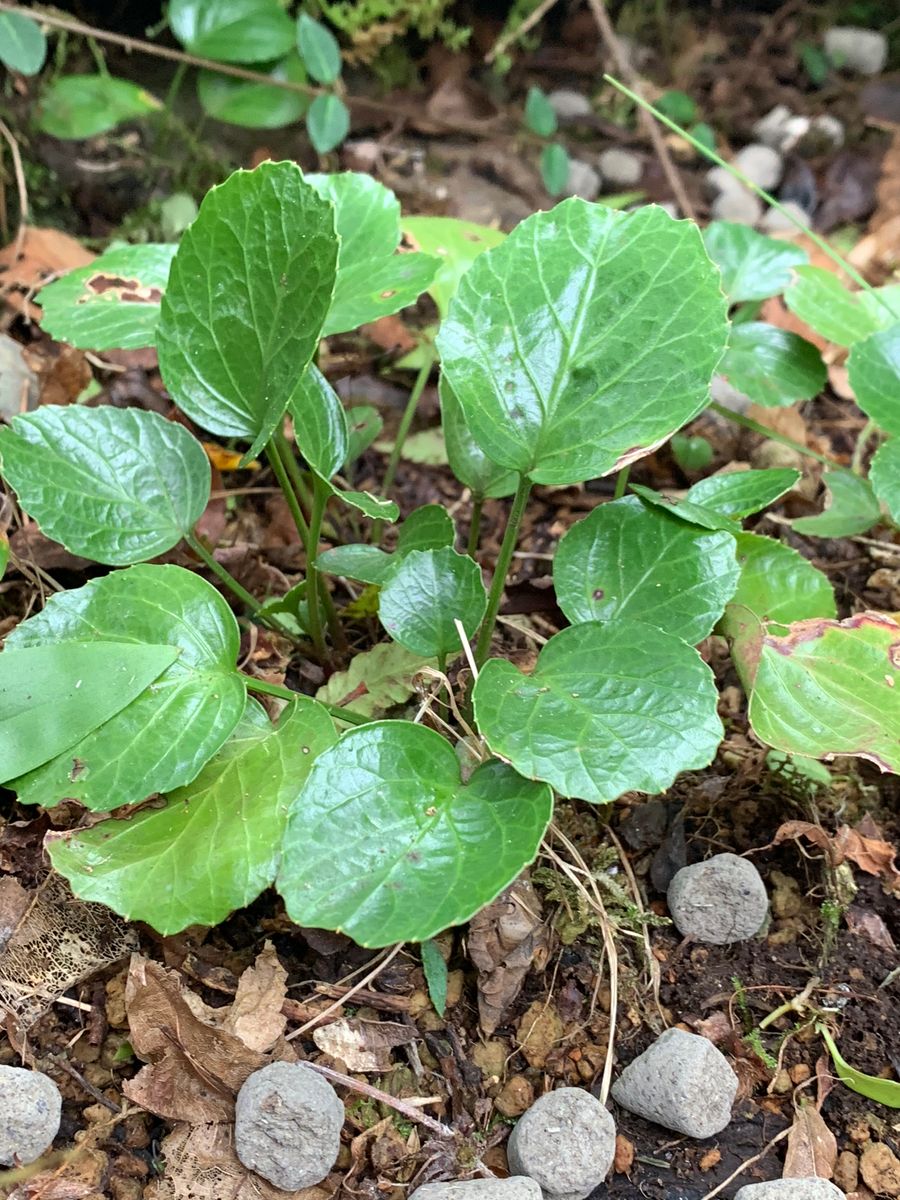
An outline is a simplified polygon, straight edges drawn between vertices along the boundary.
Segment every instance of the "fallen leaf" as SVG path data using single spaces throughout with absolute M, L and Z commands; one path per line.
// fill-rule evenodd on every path
M 3 1193 L 7 1200 L 86 1200 L 103 1192 L 108 1184 L 108 1157 L 106 1153 L 91 1147 L 83 1146 L 58 1166 L 35 1174 L 8 1193 Z
M 249 1050 L 261 1052 L 270 1051 L 285 1031 L 287 1020 L 281 1011 L 287 994 L 287 974 L 270 942 L 266 942 L 254 965 L 245 970 L 239 980 L 233 1003 L 228 1009 L 222 1028 L 238 1037 Z
M 870 1141 L 863 1146 L 860 1158 L 860 1172 L 864 1182 L 877 1196 L 900 1197 L 900 1161 L 888 1145 L 883 1143 Z
M 804 1178 L 817 1177 L 830 1180 L 833 1176 L 837 1152 L 836 1139 L 825 1123 L 817 1108 L 812 1103 L 804 1103 L 795 1111 L 793 1124 L 788 1139 L 783 1174 L 785 1178 Z
M 886 879 L 892 887 L 900 883 L 900 873 L 895 864 L 896 849 L 892 844 L 876 836 L 868 836 L 858 828 L 854 829 L 847 825 L 842 825 L 832 837 L 820 826 L 804 821 L 790 821 L 781 825 L 775 835 L 773 845 L 792 838 L 802 837 L 816 845 L 828 855 L 831 865 L 836 867 L 849 859 L 865 872 Z
M 0 251 L 0 275 L 3 281 L 3 293 L 8 304 L 17 312 L 25 314 L 33 320 L 40 320 L 42 310 L 29 299 L 46 281 L 70 270 L 88 265 L 96 256 L 86 249 L 74 238 L 56 229 L 27 227 L 21 253 L 16 259 L 14 241 Z
M 506 1010 L 519 993 L 526 975 L 533 964 L 542 966 L 548 952 L 548 933 L 543 921 L 542 906 L 526 872 L 469 922 L 468 954 L 478 971 L 478 998 L 480 1027 L 489 1036 L 498 1026 Z
M 883 919 L 875 912 L 852 905 L 845 912 L 845 921 L 850 932 L 866 937 L 870 942 L 890 953 L 896 953 L 897 947 Z
M 312 1036 L 318 1048 L 333 1058 L 342 1061 L 349 1072 L 382 1072 L 390 1070 L 393 1064 L 391 1057 L 392 1051 L 397 1047 L 414 1041 L 418 1035 L 416 1029 L 406 1025 L 392 1022 L 367 1021 L 354 1018 L 343 1018 L 314 1030 Z

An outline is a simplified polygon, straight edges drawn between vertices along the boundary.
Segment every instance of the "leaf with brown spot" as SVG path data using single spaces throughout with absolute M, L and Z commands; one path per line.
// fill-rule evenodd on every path
M 837 1153 L 836 1138 L 826 1125 L 821 1115 L 814 1105 L 805 1102 L 796 1110 L 792 1127 L 789 1133 L 783 1173 L 784 1178 L 804 1178 L 817 1177 L 825 1179 L 832 1179 Z

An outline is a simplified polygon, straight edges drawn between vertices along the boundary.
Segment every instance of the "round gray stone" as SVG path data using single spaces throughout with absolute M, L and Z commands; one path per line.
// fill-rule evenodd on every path
M 526 1176 L 511 1176 L 507 1178 L 481 1178 L 461 1181 L 429 1183 L 417 1188 L 412 1195 L 420 1200 L 542 1200 L 541 1189 L 536 1181 Z
M 767 233 L 789 233 L 797 236 L 800 231 L 786 214 L 774 208 L 768 208 L 759 226 L 761 231 Z M 811 224 L 810 215 L 796 202 L 786 199 L 782 204 L 782 208 L 793 214 L 807 227 Z
M 734 1200 L 844 1200 L 844 1193 L 831 1182 L 816 1176 L 806 1178 L 789 1178 L 756 1184 L 747 1185 L 739 1189 Z
M 0 1164 L 7 1166 L 30 1163 L 41 1156 L 51 1145 L 59 1129 L 61 1113 L 61 1095 L 55 1083 L 49 1077 L 39 1072 L 10 1066 L 0 1066 Z
M 755 866 L 748 860 L 729 853 L 714 855 L 704 862 L 687 866 L 677 872 L 670 883 L 667 898 L 671 916 L 680 933 L 699 942 L 722 945 L 751 938 L 761 929 L 768 912 L 768 899 L 765 886 Z
M 601 179 L 599 173 L 589 164 L 577 159 L 571 159 L 569 165 L 569 172 L 567 182 L 563 194 L 568 197 L 577 196 L 589 201 L 595 200 L 600 193 Z
M 887 39 L 883 33 L 866 28 L 850 26 L 836 26 L 825 32 L 824 43 L 826 53 L 844 69 L 866 75 L 878 74 L 883 70 L 887 60 L 888 48 Z
M 544 1095 L 520 1118 L 507 1143 L 508 1162 L 512 1175 L 527 1175 L 538 1183 L 546 1197 L 565 1197 L 569 1200 L 581 1200 L 602 1183 L 614 1160 L 616 1131 L 612 1116 L 604 1106 L 588 1092 L 580 1088 L 562 1087 Z
M 617 147 L 610 147 L 599 154 L 598 160 L 599 167 L 605 181 L 617 187 L 632 188 L 640 182 L 643 172 L 643 160 L 639 155 L 629 150 Z
M 304 1063 L 276 1062 L 251 1074 L 238 1092 L 235 1116 L 235 1151 L 243 1165 L 285 1191 L 294 1191 L 319 1183 L 333 1167 L 340 1149 L 340 1135 L 345 1115 L 344 1107 L 336 1092 L 327 1081 Z
M 664 1033 L 642 1054 L 628 1065 L 611 1090 L 612 1098 L 625 1109 L 671 1130 L 695 1138 L 707 1138 L 719 1133 L 728 1125 L 738 1084 L 736 1075 L 723 1055 L 707 1038 L 672 1027 Z
M 547 99 L 560 119 L 570 119 L 589 115 L 593 112 L 591 103 L 587 96 L 579 92 L 569 89 L 558 89 L 548 94 Z
M 783 160 L 780 153 L 769 145 L 758 143 L 751 143 L 740 150 L 733 158 L 733 166 L 741 171 L 756 186 L 770 191 L 777 186 L 783 174 Z
M 763 205 L 761 200 L 753 193 L 742 185 L 735 182 L 733 187 L 721 190 L 712 203 L 710 211 L 712 219 L 753 226 L 760 220 L 763 214 Z

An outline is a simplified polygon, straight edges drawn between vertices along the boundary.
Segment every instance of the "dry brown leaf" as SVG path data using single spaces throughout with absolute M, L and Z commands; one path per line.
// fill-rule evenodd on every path
M 775 408 L 767 408 L 752 404 L 747 408 L 747 415 L 770 430 L 788 437 L 802 445 L 806 445 L 808 440 L 808 430 L 806 422 L 798 407 L 794 406 Z
M 866 937 L 873 944 L 890 953 L 896 953 L 897 948 L 892 936 L 883 919 L 876 912 L 851 905 L 845 912 L 845 920 L 849 930 L 853 933 Z
M 350 1072 L 381 1072 L 389 1070 L 392 1066 L 391 1054 L 395 1047 L 413 1042 L 418 1035 L 416 1029 L 399 1023 L 360 1020 L 356 1018 L 343 1018 L 316 1029 L 312 1035 L 318 1048 L 333 1058 L 342 1061 Z
M 783 1173 L 784 1177 L 801 1178 L 818 1177 L 829 1180 L 833 1177 L 837 1151 L 836 1139 L 825 1123 L 821 1115 L 813 1104 L 803 1104 L 795 1111 L 793 1124 L 788 1139 Z
M 24 1181 L 6 1196 L 6 1200 L 80 1200 L 103 1192 L 107 1184 L 108 1156 L 103 1151 L 90 1147 L 83 1147 L 70 1154 L 61 1165 L 41 1172 Z
M 860 828 L 854 829 L 843 824 L 832 837 L 820 826 L 805 821 L 789 821 L 781 825 L 776 833 L 773 844 L 778 844 L 790 838 L 802 837 L 816 845 L 828 855 L 832 866 L 837 866 L 849 859 L 865 872 L 885 879 L 892 887 L 900 883 L 900 872 L 895 865 L 896 849 L 893 845 L 877 836 L 871 836 Z
M 526 1011 L 517 1023 L 517 1039 L 519 1048 L 531 1067 L 542 1069 L 552 1048 L 561 1040 L 564 1030 L 564 1025 L 553 1004 L 538 999 Z
M 869 1141 L 863 1146 L 860 1158 L 860 1173 L 866 1185 L 879 1196 L 896 1197 L 900 1196 L 900 1161 L 887 1144 Z
M 228 1010 L 222 1028 L 238 1037 L 249 1050 L 260 1052 L 270 1051 L 283 1034 L 288 1020 L 281 1011 L 287 994 L 287 972 L 280 962 L 272 944 L 267 941 L 252 967 L 247 968 L 240 978 L 234 1000 Z
M 538 969 L 545 963 L 548 950 L 548 934 L 544 924 L 541 902 L 525 872 L 489 905 L 473 918 L 469 926 L 468 947 L 469 957 L 478 970 L 478 996 L 480 1025 L 485 1034 L 490 1035 L 499 1025 L 505 1011 L 519 993 L 525 977 L 532 964 Z
M 49 279 L 76 268 L 88 265 L 96 256 L 86 249 L 74 238 L 58 230 L 33 227 L 27 227 L 21 255 L 16 260 L 14 242 L 0 250 L 0 278 L 3 287 L 0 293 L 17 312 L 26 313 L 32 320 L 40 320 L 41 309 L 30 301 L 31 296 Z

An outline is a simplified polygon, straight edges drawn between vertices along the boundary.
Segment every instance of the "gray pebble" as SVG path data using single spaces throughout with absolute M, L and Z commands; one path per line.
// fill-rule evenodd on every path
M 797 227 L 784 213 L 774 208 L 767 208 L 759 227 L 761 231 L 769 234 L 774 233 L 792 233 L 796 235 L 800 233 Z M 806 226 L 810 226 L 811 222 L 810 215 L 798 204 L 791 200 L 781 201 L 782 208 L 792 213 Z
M 768 914 L 768 899 L 764 883 L 755 866 L 746 859 L 730 853 L 721 853 L 703 862 L 687 866 L 678 871 L 669 885 L 667 900 L 672 919 L 681 934 L 700 942 L 722 945 L 749 939 L 758 933 Z
M 604 179 L 607 183 L 617 187 L 632 188 L 640 182 L 643 172 L 643 160 L 639 155 L 631 151 L 617 147 L 611 147 L 601 152 L 598 158 L 598 163 Z
M 789 1178 L 763 1183 L 746 1185 L 737 1192 L 735 1200 L 844 1200 L 844 1193 L 831 1182 L 818 1177 Z
M 733 158 L 733 165 L 758 187 L 768 190 L 774 189 L 780 181 L 783 173 L 783 161 L 779 152 L 770 146 L 759 143 L 751 143 L 740 150 Z
M 59 1129 L 61 1113 L 61 1095 L 55 1083 L 43 1073 L 10 1066 L 0 1066 L 0 1165 L 7 1166 L 30 1163 L 41 1156 L 51 1145 Z
M 565 1197 L 569 1200 L 582 1200 L 604 1180 L 614 1160 L 616 1131 L 612 1117 L 606 1108 L 588 1092 L 579 1088 L 563 1087 L 543 1095 L 519 1120 L 506 1145 L 510 1170 L 513 1174 L 529 1176 L 538 1183 L 546 1197 Z
M 759 222 L 763 214 L 763 203 L 756 195 L 739 183 L 732 181 L 733 187 L 721 191 L 714 199 L 710 209 L 712 219 L 753 226 Z
M 582 93 L 569 89 L 559 89 L 548 94 L 547 99 L 560 119 L 570 119 L 589 115 L 593 112 L 590 100 Z
M 822 114 L 812 119 L 810 126 L 810 133 L 814 138 L 819 139 L 827 144 L 833 149 L 839 149 L 843 146 L 845 139 L 845 128 L 843 122 L 830 114 Z
M 542 1193 L 540 1187 L 536 1181 L 525 1176 L 511 1176 L 507 1179 L 497 1178 L 482 1178 L 463 1181 L 428 1183 L 417 1189 L 412 1195 L 420 1200 L 542 1200 Z
M 752 128 L 755 139 L 759 142 L 780 151 L 784 149 L 785 132 L 794 115 L 788 105 L 780 104 L 774 107 L 763 117 L 756 121 Z
M 710 387 L 710 398 L 714 401 L 736 413 L 745 413 L 753 401 L 748 396 L 732 386 L 723 376 L 718 374 L 713 377 Z
M 595 200 L 600 193 L 601 179 L 599 173 L 590 165 L 580 160 L 571 159 L 569 165 L 569 173 L 565 189 L 563 194 L 568 197 L 577 196 L 589 201 Z
M 285 1191 L 294 1191 L 319 1183 L 333 1167 L 340 1149 L 340 1135 L 345 1115 L 342 1101 L 327 1081 L 303 1063 L 276 1062 L 251 1074 L 238 1092 L 235 1116 L 235 1151 L 243 1165 Z
M 875 75 L 883 70 L 887 60 L 888 46 L 886 35 L 874 30 L 852 26 L 836 26 L 825 32 L 824 43 L 826 53 L 844 69 L 864 75 Z
M 667 1129 L 696 1138 L 707 1138 L 721 1132 L 729 1123 L 739 1080 L 724 1057 L 709 1039 L 672 1027 L 664 1033 L 642 1054 L 628 1065 L 612 1088 L 613 1099 L 624 1108 Z

